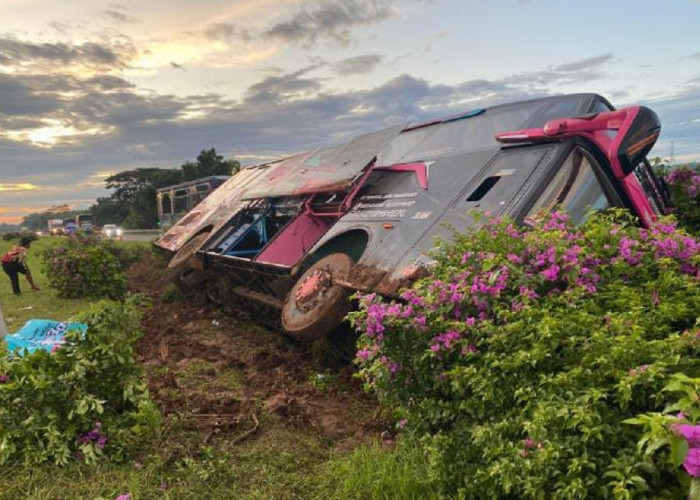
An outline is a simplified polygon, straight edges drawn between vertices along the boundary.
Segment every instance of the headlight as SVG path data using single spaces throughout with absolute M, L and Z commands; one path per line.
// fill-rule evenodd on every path
M 123 230 L 121 229 L 117 229 L 116 232 L 117 235 L 120 236 L 123 234 Z

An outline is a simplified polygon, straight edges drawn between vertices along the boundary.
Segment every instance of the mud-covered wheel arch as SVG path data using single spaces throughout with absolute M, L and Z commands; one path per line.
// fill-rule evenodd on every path
M 174 255 L 169 262 L 167 267 L 170 275 L 173 282 L 180 286 L 187 288 L 194 286 L 203 280 L 203 274 L 200 269 L 195 269 L 192 265 L 192 258 L 196 257 L 196 252 L 209 237 L 211 233 L 211 228 L 207 228 L 187 241 Z
M 344 279 L 351 271 L 354 264 L 353 260 L 346 254 L 337 252 L 326 256 L 316 262 L 304 272 L 294 285 L 284 301 L 281 316 L 282 326 L 289 336 L 300 342 L 312 342 L 326 336 L 339 326 L 350 309 L 350 303 L 348 299 L 351 292 L 342 286 L 335 283 L 336 278 Z
M 317 262 L 323 258 L 334 253 L 342 253 L 348 256 L 353 262 L 357 263 L 365 252 L 369 241 L 369 235 L 365 230 L 359 229 L 352 229 L 337 236 L 324 244 L 311 255 L 302 262 L 295 274 L 300 277 L 307 270 Z

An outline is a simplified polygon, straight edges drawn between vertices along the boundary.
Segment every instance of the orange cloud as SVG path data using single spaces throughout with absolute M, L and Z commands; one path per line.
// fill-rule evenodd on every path
M 41 206 L 30 206 L 4 207 L 0 206 L 0 223 L 13 224 L 17 224 L 22 223 L 23 217 L 31 213 L 36 213 L 46 211 L 47 207 L 45 205 Z
M 28 183 L 0 183 L 0 191 L 30 191 L 35 190 L 40 188 L 34 184 Z

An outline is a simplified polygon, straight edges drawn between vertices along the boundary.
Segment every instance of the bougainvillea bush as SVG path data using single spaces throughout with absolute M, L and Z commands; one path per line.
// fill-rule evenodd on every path
M 88 325 L 86 336 L 80 339 L 80 333 L 69 333 L 65 342 L 51 353 L 41 350 L 26 356 L 11 355 L 0 345 L 0 465 L 18 463 L 27 465 L 51 462 L 63 465 L 75 460 L 93 463 L 102 457 L 119 459 L 139 440 L 158 427 L 158 413 L 148 396 L 141 367 L 134 358 L 134 344 L 140 336 L 139 321 L 142 299 L 138 296 L 131 296 L 123 303 L 102 301 L 76 320 Z
M 648 229 L 636 227 L 623 211 L 594 215 L 581 227 L 575 229 L 563 212 L 544 215 L 530 227 L 519 227 L 507 220 L 489 220 L 467 234 L 455 235 L 454 243 L 437 245 L 433 274 L 404 293 L 402 302 L 390 302 L 372 294 L 360 297 L 361 309 L 352 318 L 361 331 L 357 360 L 367 385 L 398 413 L 398 425 L 422 441 L 447 494 L 459 494 L 468 498 L 540 498 L 627 497 L 651 492 L 679 497 L 687 495 L 695 469 L 679 425 L 693 426 L 700 413 L 686 413 L 682 420 L 670 414 L 680 397 L 677 391 L 664 390 L 678 374 L 700 378 L 700 340 L 698 336 L 700 242 L 665 220 Z
M 676 214 L 680 225 L 689 231 L 694 234 L 700 233 L 700 173 L 690 169 L 686 165 L 674 170 L 664 177 L 669 188 L 672 202 L 677 211 Z
M 45 250 L 42 255 L 44 269 L 51 287 L 56 289 L 62 297 L 71 298 L 105 298 L 118 300 L 123 297 L 127 289 L 127 283 L 122 264 L 117 256 L 117 251 L 111 241 L 101 239 L 94 236 L 87 236 L 81 235 L 67 238 L 61 243 Z

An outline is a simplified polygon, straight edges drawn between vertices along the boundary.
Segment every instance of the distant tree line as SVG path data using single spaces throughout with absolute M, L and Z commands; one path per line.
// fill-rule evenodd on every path
M 213 175 L 232 175 L 240 169 L 240 163 L 233 159 L 225 159 L 212 148 L 200 152 L 195 161 L 188 161 L 176 169 L 154 168 L 141 168 L 119 172 L 105 179 L 106 186 L 112 193 L 108 196 L 98 198 L 96 203 L 88 209 L 95 225 L 116 224 L 133 229 L 153 229 L 158 227 L 156 189 Z M 49 219 L 68 219 L 86 211 L 72 211 L 66 206 L 58 206 L 39 213 L 33 213 L 26 216 L 20 225 L 31 230 L 45 230 Z

